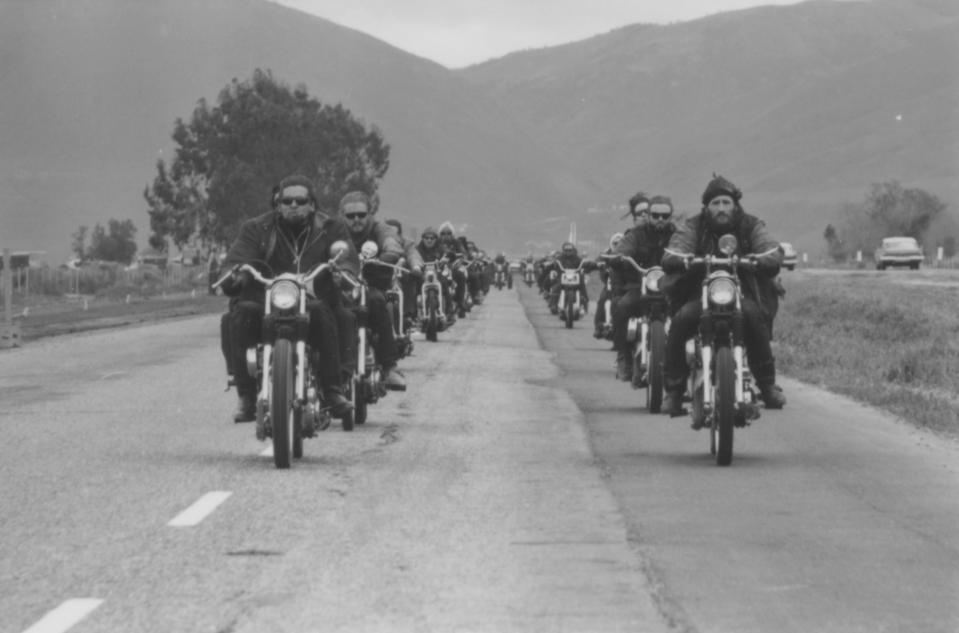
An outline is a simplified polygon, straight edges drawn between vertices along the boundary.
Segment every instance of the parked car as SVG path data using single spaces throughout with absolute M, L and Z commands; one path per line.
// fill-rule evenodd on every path
M 891 266 L 908 266 L 913 269 L 919 269 L 923 259 L 923 253 L 916 239 L 911 237 L 897 236 L 883 238 L 879 246 L 874 253 L 874 258 L 877 270 L 882 270 Z
M 798 255 L 792 244 L 788 242 L 779 242 L 783 253 L 783 257 L 782 266 L 789 270 L 794 270 L 798 263 Z

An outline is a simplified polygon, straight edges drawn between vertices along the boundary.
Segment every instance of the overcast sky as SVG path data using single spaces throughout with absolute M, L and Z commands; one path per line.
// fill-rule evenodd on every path
M 715 13 L 762 5 L 796 4 L 799 0 L 273 0 L 364 32 L 406 51 L 432 60 L 451 68 L 458 68 L 523 49 L 555 45 L 587 38 L 623 26 L 642 22 L 662 24 L 689 20 Z

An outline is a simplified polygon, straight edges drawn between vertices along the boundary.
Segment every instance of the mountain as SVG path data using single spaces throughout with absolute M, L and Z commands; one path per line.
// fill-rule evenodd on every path
M 560 160 L 541 150 L 527 132 L 481 90 L 444 67 L 402 51 L 361 33 L 264 0 L 45 0 L 0 0 L 0 247 L 47 250 L 47 261 L 58 262 L 68 255 L 72 234 L 81 225 L 107 224 L 109 219 L 133 219 L 141 245 L 151 231 L 142 189 L 153 180 L 157 158 L 171 159 L 174 145 L 170 137 L 176 117 L 188 120 L 199 98 L 214 104 L 219 91 L 233 79 L 248 80 L 256 68 L 270 69 L 275 77 L 290 85 L 304 84 L 310 94 L 325 103 L 341 103 L 367 124 L 378 127 L 391 147 L 391 165 L 381 188 L 382 214 L 419 228 L 449 220 L 468 229 L 481 245 L 521 248 L 524 223 L 553 214 L 591 196 Z
M 862 200 L 871 183 L 894 179 L 935 193 L 957 211 L 959 203 L 959 5 L 949 0 L 883 0 L 844 2 L 818 0 L 789 6 L 748 9 L 665 26 L 635 25 L 564 46 L 517 53 L 462 70 L 461 74 L 522 121 L 544 147 L 571 159 L 577 172 L 622 203 L 637 189 L 670 194 L 683 212 L 697 212 L 699 194 L 713 171 L 727 175 L 745 190 L 744 205 L 767 219 L 776 232 L 815 253 L 820 250 L 824 225 L 835 220 L 843 203 Z M 609 214 L 603 221 L 610 231 L 617 221 Z
M 0 246 L 21 250 L 45 250 L 53 263 L 69 254 L 70 236 L 80 226 L 131 218 L 143 245 L 150 230 L 142 189 L 153 180 L 157 158 L 171 159 L 173 120 L 189 118 L 199 98 L 212 103 L 231 79 L 247 80 L 260 67 L 291 86 L 301 84 L 323 103 L 341 103 L 366 123 L 378 127 L 391 147 L 391 166 L 382 185 L 383 214 L 419 228 L 451 219 L 487 249 L 526 252 L 528 241 L 562 241 L 575 220 L 580 238 L 601 240 L 623 226 L 620 207 L 636 189 L 671 194 L 681 212 L 696 212 L 700 192 L 713 171 L 725 174 L 746 190 L 744 205 L 766 219 L 776 234 L 815 254 L 821 249 L 823 230 L 845 202 L 861 201 L 871 183 L 895 178 L 905 186 L 923 187 L 959 210 L 959 5 L 953 0 L 815 0 L 789 6 L 748 9 L 665 26 L 636 24 L 569 45 L 522 52 L 454 72 L 361 33 L 263 0 L 0 0 Z

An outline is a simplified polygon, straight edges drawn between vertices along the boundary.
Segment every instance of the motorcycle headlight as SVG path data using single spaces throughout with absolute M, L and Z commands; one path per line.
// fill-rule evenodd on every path
M 280 281 L 273 285 L 270 292 L 271 303 L 274 308 L 278 310 L 290 310 L 297 306 L 299 299 L 299 288 L 296 283 L 289 281 Z
M 659 292 L 661 289 L 661 283 L 665 274 L 662 269 L 656 269 L 648 272 L 645 277 L 647 289 L 653 292 Z
M 735 300 L 737 288 L 735 282 L 728 278 L 719 278 L 710 282 L 708 288 L 708 298 L 711 303 L 718 306 L 724 306 L 732 304 Z

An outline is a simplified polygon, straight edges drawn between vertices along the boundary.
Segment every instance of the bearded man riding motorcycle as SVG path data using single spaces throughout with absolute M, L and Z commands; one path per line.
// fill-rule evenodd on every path
M 333 218 L 317 210 L 315 189 L 311 180 L 302 175 L 292 175 L 283 179 L 274 190 L 271 211 L 242 223 L 238 237 L 229 250 L 223 263 L 223 269 L 231 269 L 243 264 L 261 267 L 271 276 L 293 272 L 305 272 L 332 259 L 331 247 L 337 240 L 347 244 L 347 249 L 336 262 L 339 267 L 355 274 L 359 269 L 358 253 L 352 246 L 349 229 L 339 218 Z M 229 312 L 224 316 L 221 331 L 221 347 L 240 399 L 234 419 L 237 423 L 255 420 L 256 383 L 246 370 L 246 350 L 262 341 L 262 326 L 264 311 L 264 289 L 245 272 L 224 281 L 220 288 L 231 298 Z M 340 334 L 339 297 L 331 276 L 322 274 L 314 280 L 315 299 L 309 299 L 309 340 L 312 347 L 320 352 L 321 363 L 316 371 L 332 416 L 342 418 L 350 412 L 352 405 L 343 394 L 341 381 L 343 376 L 341 338 L 349 333 Z
M 427 227 L 422 231 L 419 243 L 414 247 L 424 264 L 442 260 L 446 261 L 445 250 L 440 241 L 437 231 L 431 227 Z M 450 283 L 448 278 L 444 275 L 440 275 L 439 280 L 442 287 L 443 294 L 447 301 L 447 307 L 454 298 L 450 291 Z M 416 296 L 418 298 L 422 292 L 422 279 L 420 279 L 418 285 Z M 448 321 L 451 322 L 456 316 L 451 313 L 446 315 Z M 414 306 L 418 305 L 414 302 Z
M 386 294 L 392 283 L 393 270 L 386 267 L 379 267 L 374 264 L 364 268 L 364 277 L 367 282 L 367 307 L 370 327 L 376 336 L 374 346 L 376 357 L 382 368 L 381 379 L 388 390 L 406 390 L 405 380 L 396 368 L 399 353 L 387 305 Z M 375 211 L 368 195 L 357 190 L 346 194 L 341 200 L 339 206 L 339 215 L 345 219 L 348 225 L 352 244 L 358 252 L 366 241 L 376 242 L 378 249 L 378 258 L 385 263 L 396 264 L 406 253 L 394 227 L 375 221 Z
M 640 267 L 647 268 L 660 265 L 667 246 L 676 230 L 672 220 L 673 206 L 670 198 L 665 196 L 655 196 L 650 199 L 647 213 L 626 231 L 614 254 L 631 257 Z M 613 341 L 617 356 L 617 377 L 625 382 L 632 380 L 633 362 L 629 355 L 627 336 L 628 321 L 632 317 L 643 316 L 642 275 L 626 261 L 611 259 L 609 265 L 622 275 L 624 293 L 613 305 Z
M 783 408 L 787 400 L 776 383 L 775 363 L 770 345 L 771 326 L 778 307 L 778 296 L 773 281 L 780 269 L 782 257 L 778 242 L 769 236 L 764 222 L 745 212 L 740 204 L 743 192 L 723 176 L 714 176 L 702 193 L 702 212 L 688 219 L 674 234 L 666 250 L 662 263 L 667 276 L 664 280 L 663 287 L 676 311 L 672 318 L 666 346 L 665 371 L 666 398 L 663 408 L 673 417 L 683 415 L 682 398 L 688 375 L 685 346 L 688 339 L 695 335 L 702 314 L 701 287 L 705 272 L 688 268 L 688 256 L 722 255 L 718 248 L 719 237 L 731 233 L 738 241 L 738 256 L 758 254 L 755 272 L 745 268 L 739 269 L 743 295 L 742 303 L 748 364 L 767 409 Z

